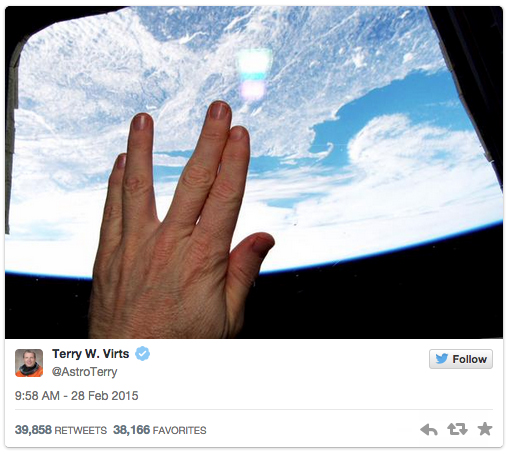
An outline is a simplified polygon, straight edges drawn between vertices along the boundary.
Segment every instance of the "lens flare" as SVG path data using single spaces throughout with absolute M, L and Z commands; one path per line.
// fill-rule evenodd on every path
M 259 100 L 263 98 L 266 92 L 266 85 L 264 80 L 246 80 L 241 83 L 240 92 L 242 97 L 247 101 L 255 101 Z
M 237 54 L 237 65 L 241 80 L 240 91 L 241 97 L 247 101 L 256 101 L 262 99 L 266 93 L 266 79 L 272 64 L 272 50 L 265 48 L 259 49 L 244 49 Z

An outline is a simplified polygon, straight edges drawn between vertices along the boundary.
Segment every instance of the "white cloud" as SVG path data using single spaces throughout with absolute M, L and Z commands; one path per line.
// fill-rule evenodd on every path
M 170 167 L 184 167 L 184 166 L 188 160 L 184 157 L 171 156 L 167 155 L 159 154 L 153 154 L 153 165 L 165 166 Z
M 348 147 L 349 156 L 352 163 L 361 167 L 370 175 L 386 176 L 384 178 L 391 178 L 395 175 L 407 175 L 411 172 L 424 167 L 428 167 L 439 162 L 444 166 L 457 165 L 465 161 L 473 159 L 475 154 L 480 155 L 481 149 L 479 142 L 475 134 L 467 131 L 454 131 L 425 124 L 418 124 L 414 125 L 406 115 L 399 114 L 381 116 L 373 119 L 349 142 Z
M 422 124 L 413 124 L 404 114 L 374 118 L 349 142 L 350 166 L 327 173 L 320 167 L 288 169 L 250 177 L 233 245 L 252 232 L 269 231 L 278 241 L 262 270 L 275 270 L 350 258 L 387 250 L 447 235 L 497 221 L 502 218 L 502 197 L 490 165 L 485 161 L 475 133 L 455 132 Z M 78 190 L 72 193 L 44 192 L 14 206 L 12 213 L 13 234 L 6 239 L 6 262 L 8 269 L 61 274 L 89 275 L 92 268 L 106 188 L 103 183 L 102 188 Z M 157 205 L 160 218 L 165 217 L 176 182 L 157 184 Z M 62 241 L 45 240 L 45 233 L 40 226 L 48 226 L 65 234 Z M 299 201 L 287 207 L 271 206 L 276 199 Z M 442 153 L 442 160 L 435 161 L 436 153 Z
M 360 69 L 368 64 L 364 62 L 366 56 L 365 55 L 362 49 L 363 48 L 355 48 L 355 53 L 352 57 L 352 61 L 355 66 L 356 69 Z
M 410 61 L 414 58 L 414 54 L 410 52 L 408 53 L 406 53 L 403 57 L 403 63 L 406 63 Z
M 64 135 L 72 135 L 79 131 L 97 134 L 107 125 L 126 124 L 135 113 L 151 105 L 160 133 L 156 141 L 157 150 L 193 149 L 207 105 L 214 99 L 223 98 L 232 104 L 235 122 L 248 126 L 254 139 L 254 156 L 306 155 L 315 137 L 310 127 L 332 118 L 342 105 L 419 68 L 438 70 L 444 65 L 435 34 L 423 8 L 411 8 L 399 19 L 400 10 L 393 8 L 318 7 L 314 8 L 255 7 L 251 8 L 212 8 L 207 11 L 195 8 L 172 9 L 160 8 L 160 22 L 171 21 L 166 39 L 158 39 L 139 15 L 147 12 L 148 8 L 126 8 L 116 13 L 57 24 L 31 37 L 23 53 L 20 68 L 20 88 L 21 104 L 31 99 L 36 104 L 31 109 L 43 118 L 50 127 Z M 235 56 L 240 49 L 267 48 L 273 51 L 274 62 L 267 80 L 268 89 L 264 100 L 250 109 L 240 98 Z M 373 31 L 384 27 L 394 30 L 375 43 Z M 351 64 L 346 67 L 344 58 L 338 58 L 338 49 L 343 49 Z M 220 32 L 214 31 L 214 25 L 223 21 L 227 24 Z M 412 52 L 418 56 L 402 65 L 403 59 Z M 379 55 L 372 57 L 369 49 L 377 44 Z M 286 128 L 274 119 L 286 119 Z M 308 65 L 319 60 L 321 65 Z M 199 39 L 202 45 L 192 45 Z M 258 108 L 259 115 L 251 115 Z
M 351 165 L 340 174 L 327 176 L 304 169 L 298 170 L 292 175 L 280 173 L 270 180 L 254 182 L 247 189 L 247 203 L 249 207 L 252 200 L 269 200 L 277 194 L 284 198 L 293 198 L 310 190 L 318 194 L 308 197 L 289 209 L 281 209 L 279 222 L 274 226 L 266 223 L 266 229 L 274 234 L 277 244 L 265 268 L 275 269 L 292 267 L 301 262 L 310 264 L 333 261 L 389 250 L 430 240 L 501 220 L 503 215 L 502 196 L 492 169 L 485 159 L 475 133 L 452 131 L 423 124 L 413 124 L 404 114 L 374 118 L 349 143 Z M 265 207 L 266 213 L 261 207 L 253 219 L 272 219 L 271 207 Z M 239 238 L 249 233 L 250 225 L 241 220 Z M 441 152 L 442 160 L 434 159 Z

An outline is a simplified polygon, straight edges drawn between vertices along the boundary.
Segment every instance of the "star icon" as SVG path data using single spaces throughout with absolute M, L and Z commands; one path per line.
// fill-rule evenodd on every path
M 485 434 L 490 435 L 490 429 L 494 428 L 493 427 L 488 425 L 485 421 L 483 424 L 483 425 L 477 427 L 481 430 L 480 435 L 480 436 Z

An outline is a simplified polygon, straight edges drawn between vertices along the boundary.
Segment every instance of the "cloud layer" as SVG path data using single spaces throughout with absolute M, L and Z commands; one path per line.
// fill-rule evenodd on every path
M 6 241 L 6 268 L 12 270 L 60 275 L 89 276 L 95 254 L 108 174 L 116 156 L 125 150 L 129 121 L 136 112 L 149 111 L 156 120 L 155 163 L 165 177 L 156 182 L 157 206 L 161 219 L 169 206 L 179 171 L 196 142 L 207 106 L 213 99 L 225 99 L 232 105 L 234 122 L 250 128 L 253 155 L 277 160 L 267 172 L 252 173 L 234 240 L 259 230 L 272 232 L 278 243 L 263 267 L 273 270 L 345 259 L 402 247 L 501 220 L 503 199 L 474 132 L 454 131 L 429 123 L 414 123 L 406 112 L 373 117 L 348 141 L 346 166 L 329 168 L 321 162 L 333 149 L 333 143 L 311 154 L 315 126 L 333 118 L 342 106 L 417 70 L 434 72 L 445 67 L 434 33 L 424 8 L 283 7 L 153 8 L 127 8 L 116 13 L 56 24 L 32 37 L 22 54 L 20 69 L 20 108 L 16 113 L 16 149 L 11 210 L 11 234 Z M 273 63 L 267 78 L 267 95 L 260 101 L 248 104 L 239 95 L 240 79 L 235 61 L 238 50 L 254 48 L 271 48 Z M 315 165 L 303 164 L 313 156 Z

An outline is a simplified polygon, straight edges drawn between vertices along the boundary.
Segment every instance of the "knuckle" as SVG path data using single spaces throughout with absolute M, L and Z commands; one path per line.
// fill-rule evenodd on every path
M 104 211 L 103 220 L 106 222 L 117 220 L 122 217 L 122 205 L 117 203 L 106 204 Z
M 153 257 L 154 263 L 160 266 L 160 267 L 164 267 L 168 265 L 172 260 L 175 247 L 172 243 L 161 239 L 156 242 L 153 252 Z
M 226 137 L 226 133 L 224 130 L 220 130 L 216 128 L 204 128 L 201 133 L 201 139 L 203 139 L 209 142 L 225 142 Z
M 221 181 L 217 181 L 210 191 L 210 196 L 224 204 L 231 204 L 238 203 L 240 199 L 240 195 L 238 191 L 233 184 L 228 181 L 225 180 Z
M 217 267 L 223 260 L 223 256 L 219 250 L 215 248 L 213 242 L 204 238 L 197 238 L 190 241 L 192 242 L 187 256 L 187 260 L 189 268 L 192 272 L 192 276 L 201 276 L 209 273 Z
M 134 175 L 132 176 L 128 176 L 124 179 L 123 184 L 123 188 L 126 193 L 134 195 L 144 194 L 152 190 L 152 183 L 148 179 L 143 177 L 139 175 Z
M 118 172 L 112 172 L 109 177 L 108 182 L 108 186 L 111 187 L 116 187 L 122 184 L 122 174 L 120 177 Z
M 237 266 L 230 269 L 230 271 L 235 279 L 247 288 L 249 288 L 254 284 L 255 278 L 253 274 L 241 267 Z
M 92 276 L 92 280 L 95 285 L 103 286 L 108 280 L 110 273 L 110 254 L 106 253 L 102 253 L 98 252 L 94 263 Z
M 192 188 L 209 188 L 213 183 L 215 176 L 210 170 L 205 167 L 198 164 L 192 164 L 187 166 L 183 172 L 183 182 L 187 187 Z
M 108 279 L 106 278 L 108 270 L 106 265 L 102 262 L 97 262 L 94 266 L 92 278 L 95 287 L 104 288 L 106 283 L 108 282 Z
M 207 241 L 203 239 L 193 239 L 190 250 L 189 259 L 195 264 L 204 264 L 208 262 L 212 254 L 211 242 Z

